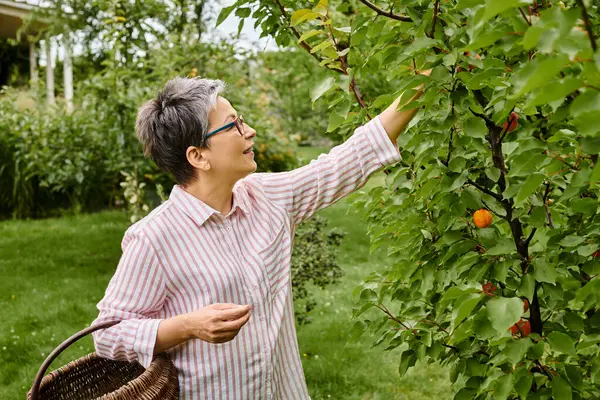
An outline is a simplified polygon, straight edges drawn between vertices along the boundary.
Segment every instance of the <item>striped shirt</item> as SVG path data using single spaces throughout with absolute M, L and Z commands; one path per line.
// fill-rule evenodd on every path
M 122 320 L 117 326 L 92 333 L 98 356 L 119 360 L 136 361 L 146 368 L 151 363 L 158 326 L 161 320 L 192 311 L 214 303 L 252 304 L 251 317 L 232 341 L 216 345 L 196 338 L 166 351 L 178 370 L 181 399 L 229 399 L 233 400 L 252 399 L 309 399 L 297 341 L 292 297 L 290 265 L 295 227 L 317 212 L 364 185 L 372 173 L 401 159 L 398 148 L 390 139 L 377 117 L 355 130 L 348 140 L 307 165 L 288 172 L 272 173 L 254 173 L 237 182 L 233 189 L 233 203 L 230 213 L 224 216 L 175 184 L 168 200 L 126 231 L 122 243 L 123 254 L 103 298 L 98 304 L 99 315 L 93 323 Z

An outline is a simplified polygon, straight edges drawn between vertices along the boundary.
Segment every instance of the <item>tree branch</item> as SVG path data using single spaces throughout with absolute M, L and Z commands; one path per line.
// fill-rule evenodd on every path
M 532 24 L 531 22 L 527 17 L 521 8 L 520 7 L 518 8 L 522 16 L 530 27 Z
M 537 228 L 533 228 L 528 238 L 525 240 L 524 245 L 524 246 L 528 246 L 530 242 L 534 236 L 536 232 Z
M 467 183 L 468 183 L 476 187 L 477 188 L 481 191 L 495 198 L 500 201 L 502 201 L 502 196 L 478 184 L 472 180 L 468 178 Z
M 404 327 L 406 330 L 410 330 L 411 329 L 400 320 L 392 314 L 391 313 L 382 303 L 378 303 L 377 305 L 376 303 L 376 307 L 383 311 L 389 318 L 396 322 L 400 325 Z
M 412 22 L 412 18 L 406 16 L 393 14 L 392 12 L 388 12 L 381 9 L 372 3 L 367 0 L 360 0 L 363 4 L 375 11 L 376 11 L 378 15 L 380 15 L 396 20 L 407 22 Z
M 361 96 L 357 86 L 356 87 L 356 82 L 353 76 L 350 85 L 357 100 L 360 106 L 366 110 L 369 107 L 365 103 Z M 335 38 L 331 24 L 329 24 L 330 37 L 333 42 L 337 52 L 339 53 L 339 48 L 338 43 Z M 348 75 L 347 68 L 344 56 L 339 56 L 339 59 L 342 65 L 342 68 L 345 75 Z M 367 111 L 367 115 L 369 119 L 373 119 L 372 118 Z
M 434 12 L 433 17 L 432 30 L 430 35 L 428 36 L 433 39 L 435 35 L 435 32 L 438 15 L 439 9 L 439 0 L 436 0 L 434 6 Z
M 547 200 L 550 190 L 550 182 L 546 181 L 546 190 L 543 199 L 546 215 L 546 222 L 548 226 L 552 229 L 554 229 L 551 214 L 550 214 L 548 205 Z
M 576 0 L 577 4 L 582 10 L 582 15 L 586 29 L 587 30 L 592 49 L 595 53 L 597 51 L 597 47 L 593 33 L 591 24 L 590 22 L 588 13 L 584 3 L 582 0 Z

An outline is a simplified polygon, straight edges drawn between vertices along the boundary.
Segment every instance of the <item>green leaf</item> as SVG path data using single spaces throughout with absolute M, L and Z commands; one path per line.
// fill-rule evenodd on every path
M 488 250 L 486 254 L 489 255 L 506 255 L 515 252 L 516 250 L 515 244 L 513 239 L 504 238 L 498 241 L 496 245 Z
M 484 295 L 476 293 L 470 293 L 458 299 L 454 306 L 454 310 L 453 315 L 454 319 L 453 324 L 454 327 L 458 326 L 462 321 L 470 315 L 473 310 L 482 299 Z
M 505 25 L 500 28 L 493 29 L 489 30 L 484 30 L 480 31 L 478 36 L 471 38 L 471 41 L 467 47 L 462 50 L 467 51 L 476 50 L 480 48 L 489 46 L 493 44 L 507 35 L 510 30 L 508 26 Z
M 466 165 L 466 161 L 468 161 L 464 158 L 459 156 L 459 157 L 452 158 L 448 166 L 449 170 L 453 172 L 459 172 L 463 171 Z
M 312 102 L 314 102 L 319 98 L 333 86 L 335 81 L 333 77 L 327 77 L 312 89 L 311 94 L 311 98 Z
M 494 86 L 494 83 L 503 72 L 504 74 L 504 69 L 496 68 L 490 68 L 477 73 L 473 75 L 471 79 L 466 82 L 467 87 L 473 90 L 479 90 L 489 85 L 485 83 L 490 82 L 492 83 L 488 86 Z
M 575 235 L 571 235 L 564 237 L 559 243 L 561 246 L 566 247 L 574 247 L 579 245 L 585 241 L 585 239 L 586 238 Z
M 573 356 L 576 356 L 573 340 L 569 336 L 564 333 L 557 331 L 555 331 L 550 333 L 547 337 L 548 342 L 553 350 L 566 354 Z
M 446 302 L 450 302 L 448 301 L 461 297 L 464 293 L 465 295 L 465 291 L 456 286 L 452 286 L 447 290 L 444 293 L 441 300 L 440 301 L 441 303 Z
M 329 117 L 329 121 L 328 125 L 327 132 L 331 132 L 335 130 L 345 122 L 345 117 L 341 116 L 335 112 L 332 112 Z
M 545 349 L 545 342 L 541 340 L 540 340 L 531 347 L 528 353 L 528 357 L 532 359 L 538 359 L 542 357 L 544 353 Z
M 412 44 L 402 51 L 403 55 L 403 58 L 408 58 L 422 51 L 430 49 L 435 46 L 440 46 L 440 40 L 433 39 L 426 37 L 421 37 L 414 40 Z
M 565 366 L 565 370 L 568 380 L 573 387 L 581 391 L 583 388 L 583 376 L 585 376 L 585 371 L 581 368 L 577 366 L 567 364 Z
M 533 294 L 535 282 L 535 278 L 534 278 L 533 274 L 529 273 L 522 277 L 520 286 L 518 290 L 519 294 L 529 299 L 533 298 Z
M 575 99 L 571 105 L 570 110 L 572 117 L 578 117 L 589 112 L 597 112 L 600 108 L 600 92 L 596 91 L 589 91 L 582 94 Z
M 230 15 L 232 11 L 236 8 L 237 4 L 235 4 L 228 7 L 223 8 L 219 14 L 216 24 L 217 27 Z
M 596 163 L 596 164 L 590 176 L 590 182 L 593 184 L 598 185 L 600 182 L 600 163 Z
M 584 82 L 580 79 L 572 77 L 567 77 L 567 78 L 557 81 L 552 82 L 538 90 L 529 97 L 524 108 L 529 108 L 551 103 L 555 101 L 563 99 L 567 96 L 583 86 Z
M 536 46 L 539 46 L 539 50 L 544 53 L 551 53 L 555 50 L 560 47 L 560 43 L 569 35 L 572 28 L 581 12 L 575 7 L 568 10 L 565 10 L 560 7 L 552 7 L 542 11 L 540 21 L 529 28 L 524 36 L 523 43 L 525 49 L 529 50 Z
M 557 273 L 555 267 L 551 264 L 547 262 L 545 258 L 536 258 L 534 261 L 534 276 L 537 281 L 542 282 L 546 282 L 552 284 L 556 284 Z
M 239 7 L 241 8 L 237 8 L 235 12 L 235 15 L 241 18 L 245 18 L 249 17 L 251 13 L 251 9 L 247 7 Z
M 316 19 L 320 17 L 320 14 L 312 11 L 313 10 L 307 9 L 301 9 L 294 12 L 291 17 L 291 26 L 295 26 L 307 20 L 312 20 Z
M 488 317 L 494 328 L 499 334 L 505 334 L 511 326 L 519 320 L 523 311 L 523 303 L 521 299 L 517 298 L 494 297 L 487 302 L 486 306 Z
M 301 41 L 306 41 L 307 39 L 317 35 L 321 33 L 324 33 L 320 30 L 311 30 L 307 32 L 306 32 L 300 36 L 299 40 L 298 38 L 298 43 L 303 42 Z
M 463 323 L 456 328 L 452 333 L 449 339 L 449 344 L 455 345 L 463 341 L 469 337 L 473 334 L 473 320 L 468 320 Z
M 400 363 L 399 368 L 399 374 L 401 377 L 405 375 L 408 369 L 409 368 L 415 365 L 416 361 L 416 355 L 414 351 L 412 350 L 407 350 L 402 354 Z
M 548 158 L 546 154 L 544 154 L 537 150 L 532 150 L 530 151 L 526 151 L 511 159 L 510 166 L 510 176 L 528 176 L 533 172 L 537 172 L 543 164 Z
M 350 331 L 348 342 L 349 343 L 351 343 L 357 341 L 367 329 L 369 327 L 368 326 L 365 322 L 361 321 L 356 321 L 353 325 Z
M 591 255 L 597 250 L 599 249 L 599 245 L 595 244 L 589 244 L 591 245 L 582 246 L 578 247 L 577 252 L 580 256 L 587 257 Z
M 596 154 L 600 153 L 600 137 L 594 138 L 588 137 L 581 139 L 581 147 L 584 152 L 590 154 Z M 598 165 L 600 164 L 596 164 L 596 168 Z
M 579 302 L 584 302 L 582 311 L 586 311 L 592 308 L 600 306 L 600 279 L 593 279 L 576 291 L 576 300 Z
M 527 395 L 528 395 L 532 385 L 533 381 L 533 375 L 531 374 L 532 375 L 527 375 L 522 377 L 516 382 L 514 386 L 517 393 L 522 399 L 526 399 Z
M 500 169 L 499 169 L 495 167 L 489 167 L 485 169 L 485 173 L 488 178 L 495 182 L 496 182 L 499 180 L 501 173 Z
M 520 362 L 521 362 L 527 352 L 534 344 L 529 340 L 513 340 L 508 342 L 507 341 L 505 348 L 501 351 L 499 359 L 501 362 L 508 361 L 514 366 Z
M 513 385 L 513 374 L 505 374 L 496 379 L 495 385 L 494 396 L 494 400 L 506 400 L 512 389 Z
M 481 118 L 472 117 L 467 119 L 467 120 L 463 122 L 463 127 L 465 134 L 471 137 L 484 138 L 488 131 L 484 121 Z
M 345 26 L 347 27 L 334 27 L 333 29 L 340 32 L 347 33 L 347 34 L 351 33 L 351 29 L 353 29 L 349 26 Z
M 544 180 L 545 176 L 541 174 L 536 173 L 529 176 L 522 185 L 515 199 L 515 203 L 518 204 L 522 203 L 525 200 L 534 192 L 536 191 Z
M 553 394 L 555 399 L 566 400 L 572 400 L 572 388 L 561 376 L 557 376 L 552 379 L 551 383 Z
M 310 51 L 312 53 L 326 49 L 333 46 L 333 42 L 331 40 L 327 39 L 326 40 L 313 47 Z
M 475 24 L 480 25 L 504 11 L 524 5 L 530 4 L 533 2 L 530 0 L 506 0 L 502 1 L 492 0 L 486 0 L 485 10 L 480 20 Z
M 567 56 L 563 54 L 558 55 L 542 60 L 536 58 L 532 61 L 518 73 L 513 76 L 513 81 L 515 93 L 515 96 L 518 97 L 533 90 L 548 84 L 563 68 L 569 61 Z
M 598 119 L 598 112 L 600 112 L 600 92 L 596 91 L 587 91 L 576 98 L 571 105 L 570 110 L 571 114 L 574 119 L 573 122 L 580 134 L 587 136 L 592 136 L 597 135 L 600 130 L 600 124 L 597 123 Z

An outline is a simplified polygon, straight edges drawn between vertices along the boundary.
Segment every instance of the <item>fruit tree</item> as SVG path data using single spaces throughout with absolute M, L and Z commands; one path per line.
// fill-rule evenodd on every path
M 545 399 L 600 398 L 600 278 L 600 205 L 599 201 L 600 99 L 599 3 L 589 0 L 468 0 L 336 1 L 240 0 L 222 11 L 220 20 L 232 12 L 243 18 L 252 14 L 265 34 L 273 35 L 280 45 L 294 45 L 332 73 L 325 79 L 315 83 L 311 98 L 317 105 L 330 108 L 328 130 L 346 135 L 389 105 L 398 94 L 409 100 L 418 84 L 425 83 L 425 93 L 414 106 L 422 107 L 398 141 L 404 160 L 386 171 L 386 187 L 375 188 L 354 202 L 367 218 L 373 248 L 387 244 L 390 268 L 384 273 L 371 273 L 355 291 L 357 302 L 352 338 L 368 330 L 379 334 L 376 344 L 398 351 L 401 375 L 418 361 L 440 362 L 450 368 L 456 399 L 512 398 Z M 433 68 L 430 78 L 415 72 Z

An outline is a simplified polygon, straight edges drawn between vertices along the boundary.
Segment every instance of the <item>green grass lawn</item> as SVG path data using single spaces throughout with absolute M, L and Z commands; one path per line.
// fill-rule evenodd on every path
M 0 305 L 2 320 L 0 327 L 0 399 L 23 399 L 39 367 L 49 352 L 72 334 L 88 326 L 98 313 L 95 306 L 102 296 L 121 254 L 120 243 L 128 222 L 127 215 L 117 211 L 36 221 L 0 221 Z M 346 215 L 348 202 L 344 199 L 320 213 L 328 218 L 330 227 L 339 227 L 348 233 L 340 249 L 339 261 L 346 274 L 340 283 L 324 290 L 314 289 L 318 305 L 311 313 L 312 322 L 297 329 L 310 394 L 313 399 L 445 399 L 451 397 L 446 370 L 438 366 L 417 365 L 406 377 L 399 378 L 397 354 L 370 347 L 375 338 L 366 335 L 356 343 L 346 345 L 347 332 L 351 326 L 352 290 L 368 272 L 384 268 L 386 262 L 383 248 L 369 256 L 369 241 L 364 226 L 356 215 Z M 94 350 L 92 340 L 89 336 L 74 345 L 50 367 L 54 369 Z M 328 150 L 302 148 L 305 161 Z M 371 179 L 363 190 L 384 183 L 381 173 Z

